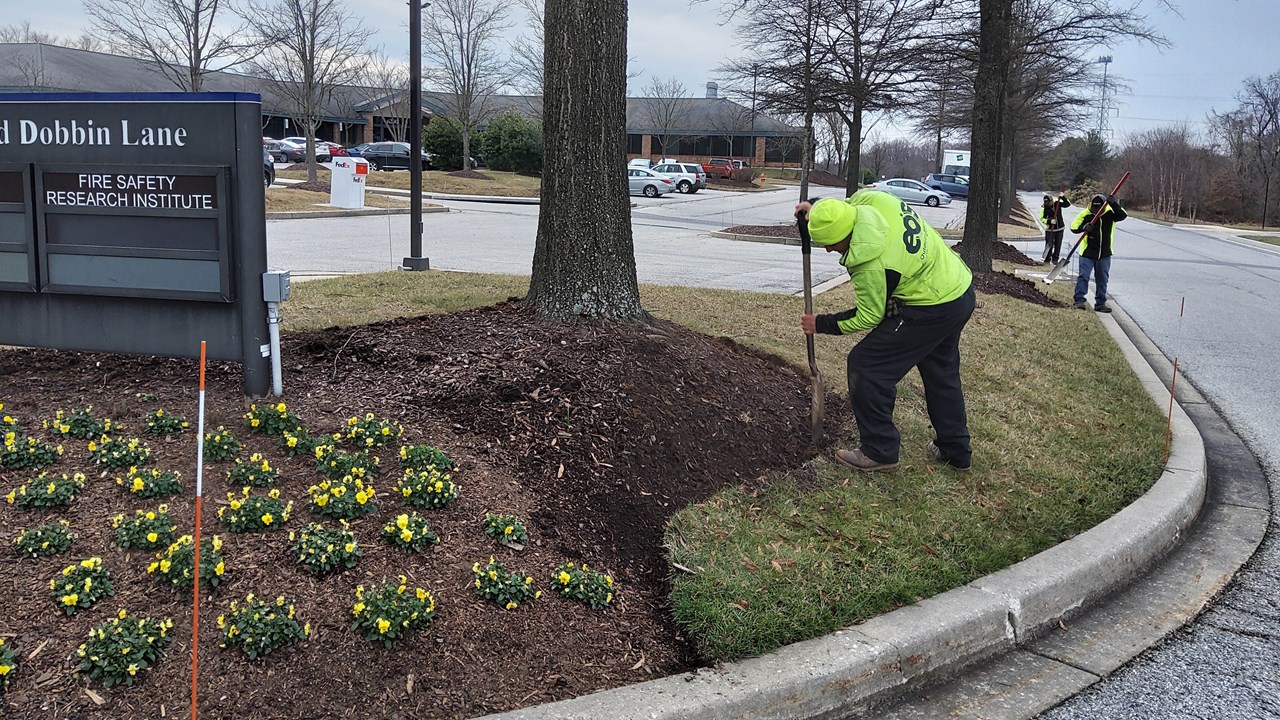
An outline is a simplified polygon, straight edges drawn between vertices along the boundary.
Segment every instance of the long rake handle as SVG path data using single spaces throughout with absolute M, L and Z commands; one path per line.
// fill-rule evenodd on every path
M 1087 235 L 1087 233 L 1081 233 L 1077 240 L 1068 253 L 1062 260 L 1064 262 L 1068 261 L 1072 255 L 1076 251 L 1083 240 Z M 1108 196 L 1113 196 L 1117 194 L 1122 186 L 1130 176 L 1130 172 L 1126 171 Z M 1105 201 L 1091 219 L 1089 224 L 1096 224 L 1108 206 Z

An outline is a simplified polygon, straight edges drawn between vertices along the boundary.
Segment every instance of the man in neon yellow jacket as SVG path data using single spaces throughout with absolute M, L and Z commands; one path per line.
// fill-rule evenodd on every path
M 847 366 L 849 395 L 861 439 L 858 450 L 837 450 L 836 461 L 862 472 L 896 469 L 899 459 L 900 435 L 892 420 L 897 384 L 913 366 L 918 368 L 924 384 L 927 409 L 936 437 L 925 446 L 935 459 L 962 471 L 971 468 L 971 447 L 960 377 L 959 335 L 976 307 L 971 272 L 957 254 L 946 245 L 939 234 L 898 198 L 882 191 L 862 190 L 845 200 L 831 198 L 797 205 L 797 212 L 806 212 L 812 244 L 840 254 L 840 263 L 848 270 L 857 295 L 857 307 L 839 314 L 802 315 L 804 333 L 850 334 L 870 331 L 850 352 Z

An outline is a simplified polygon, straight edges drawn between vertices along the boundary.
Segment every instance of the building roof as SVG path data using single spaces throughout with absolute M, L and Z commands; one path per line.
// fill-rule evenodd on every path
M 40 43 L 0 43 L 0 92 L 174 92 L 177 88 L 152 62 L 135 58 Z M 663 113 L 655 109 L 671 100 L 647 98 L 627 98 L 627 132 L 635 134 L 706 135 L 717 136 L 754 134 L 758 136 L 796 136 L 802 131 L 759 113 L 752 120 L 750 109 L 725 98 L 679 98 L 675 121 L 655 122 Z M 398 115 L 404 111 L 396 108 L 408 91 L 358 86 L 338 86 L 322 111 L 324 121 L 360 124 L 367 122 L 362 113 Z M 203 90 L 210 92 L 247 92 L 262 95 L 263 115 L 291 117 L 287 105 L 263 78 L 219 70 L 206 75 Z M 540 96 L 498 95 L 490 98 L 494 112 L 513 110 L 527 116 L 540 116 L 543 104 Z M 453 94 L 423 91 L 423 113 L 432 116 L 449 116 Z M 379 113 L 390 108 L 392 113 Z

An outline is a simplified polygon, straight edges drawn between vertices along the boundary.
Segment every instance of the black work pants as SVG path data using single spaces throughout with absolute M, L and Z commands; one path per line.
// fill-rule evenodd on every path
M 1060 252 L 1064 234 L 1064 230 L 1060 228 L 1055 230 L 1045 230 L 1045 252 L 1044 259 L 1055 264 L 1060 260 Z
M 892 419 L 896 396 L 896 386 L 912 367 L 917 367 L 923 381 L 927 410 L 936 435 L 935 443 L 947 459 L 958 465 L 968 465 L 972 456 L 960 375 L 959 338 L 975 307 L 975 292 L 971 287 L 960 298 L 937 306 L 902 306 L 898 316 L 886 318 L 852 349 L 848 357 L 848 381 L 851 405 L 857 422 L 862 453 L 880 463 L 893 463 L 899 460 L 900 435 Z

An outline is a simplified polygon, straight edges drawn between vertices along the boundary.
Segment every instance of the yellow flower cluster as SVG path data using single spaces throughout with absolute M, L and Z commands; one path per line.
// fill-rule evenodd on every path
M 430 530 L 428 520 L 416 513 L 398 515 L 383 527 L 383 541 L 411 552 L 419 551 L 440 541 L 438 535 Z
M 364 630 L 366 639 L 382 641 L 387 648 L 392 647 L 394 640 L 404 637 L 407 633 L 431 620 L 436 608 L 434 597 L 425 589 L 417 587 L 410 594 L 407 576 L 400 576 L 398 584 L 386 584 L 367 593 L 362 585 L 357 588 L 356 600 L 352 608 L 355 629 Z
M 101 598 L 114 593 L 109 573 L 103 566 L 102 559 L 98 557 L 92 557 L 64 568 L 61 575 L 50 580 L 49 587 L 56 602 L 69 616 L 81 609 L 89 608 Z
M 395 441 L 403 435 L 404 429 L 400 424 L 376 418 L 373 413 L 367 413 L 361 418 L 352 416 L 348 419 L 345 437 L 353 446 L 367 448 L 385 445 Z
M 459 487 L 450 479 L 452 475 L 442 473 L 433 466 L 423 470 L 407 469 L 402 479 L 394 488 L 395 492 L 401 496 L 402 502 L 407 505 L 436 509 L 445 507 L 457 499 Z
M 131 466 L 123 477 L 117 477 L 115 480 L 118 485 L 128 490 L 131 494 L 150 499 L 172 495 L 181 492 L 181 476 L 179 472 L 161 470 L 152 468 L 146 469 Z
M 614 601 L 613 576 L 591 570 L 588 565 L 582 564 L 580 568 L 572 563 L 566 563 L 551 574 L 552 586 L 561 595 L 584 603 L 593 609 L 600 609 L 610 606 Z
M 290 532 L 290 540 L 295 542 L 293 549 L 296 562 L 304 565 L 315 574 L 319 575 L 344 568 L 354 567 L 362 554 L 354 536 L 349 530 L 346 521 L 341 520 L 342 529 L 326 529 L 321 524 L 313 523 L 297 533 Z
M 224 614 L 217 617 L 217 626 L 224 631 L 223 647 L 239 647 L 252 659 L 263 657 L 278 648 L 309 636 L 311 631 L 309 622 L 305 625 L 299 624 L 295 618 L 296 607 L 283 596 L 278 596 L 272 604 L 258 599 L 251 593 L 246 596 L 243 605 L 233 600 L 230 605 L 230 619 Z
M 17 667 L 17 661 L 11 647 L 6 644 L 5 638 L 0 637 L 0 696 L 2 696 L 7 689 L 11 679 L 11 674 Z M 0 405 L 1 410 L 4 405 Z
M 173 620 L 167 619 L 157 621 L 150 618 L 130 618 L 124 609 L 120 609 L 117 616 L 89 631 L 87 642 L 79 646 L 77 654 L 80 659 L 79 669 L 89 674 L 91 678 L 100 678 L 107 687 L 121 683 L 131 685 L 139 672 L 154 665 L 158 660 L 163 649 L 171 640 L 169 633 L 173 626 Z
M 325 480 L 307 489 L 312 502 L 312 511 L 323 516 L 344 519 L 352 519 L 364 516 L 376 510 L 375 499 L 378 493 L 372 483 L 367 483 L 362 476 L 346 475 L 336 480 Z
M 157 553 L 156 558 L 147 568 L 148 574 L 154 574 L 174 587 L 182 589 L 191 588 L 194 584 L 194 567 L 195 563 L 194 540 L 191 535 L 184 535 L 168 546 L 164 551 Z M 215 587 L 221 583 L 226 572 L 225 563 L 220 553 L 223 544 L 221 538 L 215 535 L 211 538 L 204 538 L 201 542 L 201 555 L 200 580 L 203 587 Z
M 45 471 L 5 496 L 6 502 L 27 509 L 44 509 L 68 505 L 86 485 L 86 477 L 82 472 L 71 475 L 52 476 Z

